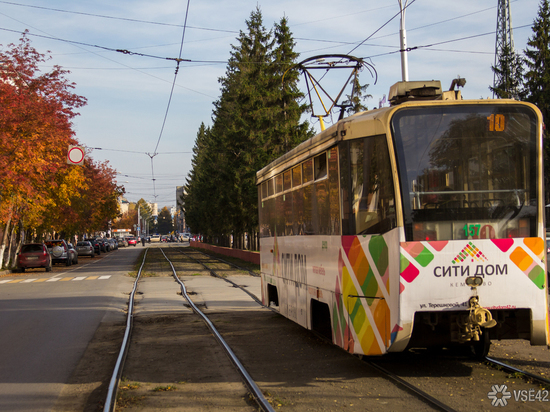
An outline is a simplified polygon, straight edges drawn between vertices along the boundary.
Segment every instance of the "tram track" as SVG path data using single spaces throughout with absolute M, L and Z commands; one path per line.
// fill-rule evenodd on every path
M 217 272 L 216 269 L 210 267 L 202 261 L 194 257 L 182 250 L 179 250 L 179 252 L 187 256 L 189 259 L 193 260 L 204 267 L 205 269 L 209 271 L 211 275 L 231 284 L 235 287 L 240 289 L 247 294 L 255 301 L 260 305 L 263 305 L 260 299 L 246 288 L 229 279 L 225 276 Z M 220 261 L 227 265 L 235 268 L 240 271 L 244 272 L 248 272 L 251 276 L 258 277 L 260 276 L 255 273 L 223 259 L 216 257 L 200 252 L 198 252 L 200 255 L 208 257 L 208 259 L 215 259 Z
M 194 304 L 187 292 L 185 285 L 179 278 L 173 264 L 161 248 L 162 254 L 171 267 L 173 277 L 180 286 L 181 294 L 196 315 L 202 319 L 220 346 L 225 352 L 240 375 L 245 385 L 249 391 L 250 397 L 261 411 L 272 412 L 274 411 L 269 403 L 246 369 L 239 360 L 207 315 L 202 312 L 197 305 Z M 113 373 L 111 377 L 104 408 L 104 412 L 116 411 L 116 398 L 120 383 L 125 360 L 127 356 L 129 348 L 132 330 L 134 313 L 134 302 L 142 272 L 147 256 L 147 250 L 146 250 L 133 287 L 129 300 L 128 313 L 124 337 Z M 255 295 L 248 293 L 252 297 Z
M 390 409 L 398 410 L 415 404 L 414 410 L 440 410 L 447 411 L 476 409 L 483 398 L 488 403 L 487 393 L 496 382 L 507 382 L 505 373 L 494 374 L 498 379 L 491 377 L 492 368 L 486 364 L 467 360 L 464 364 L 446 357 L 413 357 L 398 364 L 393 364 L 392 356 L 372 359 L 378 367 L 366 364 L 331 344 L 321 343 L 313 334 L 290 321 L 269 311 L 238 314 L 212 313 L 212 306 L 198 303 L 212 301 L 212 297 L 207 296 L 193 285 L 199 278 L 215 282 L 221 279 L 246 291 L 247 276 L 240 267 L 228 269 L 227 262 L 220 264 L 216 257 L 183 248 L 169 246 L 157 251 L 153 246 L 151 252 L 166 255 L 173 264 L 155 262 L 147 271 L 165 271 L 159 276 L 168 278 L 167 267 L 176 282 L 176 277 L 190 286 L 186 288 L 201 310 L 204 306 L 217 329 L 232 348 L 240 361 L 257 380 L 256 384 L 271 406 L 282 404 L 296 411 L 303 410 L 298 405 L 311 409 L 312 402 L 336 402 L 355 406 L 359 410 L 381 407 L 390 399 Z M 158 320 L 152 319 L 144 324 L 138 319 L 136 331 L 156 324 L 156 331 L 164 319 L 168 319 L 171 330 L 185 325 L 186 340 L 194 330 L 187 329 L 194 314 L 188 314 L 174 318 L 173 322 L 165 316 Z M 190 348 L 184 343 L 177 343 L 183 352 L 197 358 L 200 347 Z M 478 381 L 480 370 L 488 375 Z M 144 280 L 157 281 L 158 274 Z M 440 363 L 446 364 L 444 368 L 435 368 Z M 331 363 L 327 370 L 327 359 Z M 474 395 L 476 388 L 482 388 Z M 448 398 L 451 392 L 455 397 Z M 205 322 L 196 320 L 200 325 Z M 288 405 L 297 405 L 295 409 Z M 400 356 L 395 359 L 405 359 Z
M 467 353 L 449 351 L 435 352 L 427 350 L 408 352 L 392 354 L 383 358 L 362 357 L 362 361 L 379 372 L 383 376 L 397 385 L 412 393 L 435 410 L 450 411 L 463 410 L 463 406 L 454 402 L 458 393 L 468 394 L 464 389 L 468 385 L 472 391 L 472 396 L 476 392 L 481 395 L 479 401 L 490 401 L 495 394 L 491 394 L 495 389 L 505 391 L 512 399 L 508 405 L 508 409 L 526 407 L 525 401 L 527 393 L 537 394 L 541 400 L 538 404 L 533 404 L 534 410 L 539 410 L 543 402 L 547 402 L 550 380 L 538 375 L 512 366 L 489 357 L 479 360 L 472 358 Z M 438 377 L 438 385 L 450 386 L 447 393 L 437 390 L 437 385 L 433 385 L 433 377 Z M 523 405 L 517 401 L 523 395 Z M 488 391 L 485 397 L 483 388 Z M 451 398 L 448 393 L 456 395 Z
M 508 364 L 497 360 L 487 356 L 484 360 L 491 365 L 497 369 L 506 371 L 517 376 L 523 376 L 527 379 L 529 379 L 547 389 L 550 389 L 550 380 L 543 377 L 539 375 L 526 371 L 512 366 Z

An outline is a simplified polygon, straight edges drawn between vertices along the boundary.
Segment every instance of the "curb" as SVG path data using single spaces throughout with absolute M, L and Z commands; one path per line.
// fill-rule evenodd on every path
M 2 270 L 4 271 L 0 271 L 0 277 L 4 277 L 9 276 L 14 274 L 15 272 L 11 273 L 13 272 L 10 270 Z

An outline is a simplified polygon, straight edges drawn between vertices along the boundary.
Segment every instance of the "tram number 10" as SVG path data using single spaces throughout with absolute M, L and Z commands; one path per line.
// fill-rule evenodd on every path
M 506 123 L 505 116 L 502 114 L 493 114 L 487 117 L 488 123 L 488 131 L 492 131 L 501 132 L 505 130 Z

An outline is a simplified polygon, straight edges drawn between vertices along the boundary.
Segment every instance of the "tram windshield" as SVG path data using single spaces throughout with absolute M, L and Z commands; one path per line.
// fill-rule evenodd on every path
M 536 236 L 537 208 L 537 146 L 536 141 L 537 117 L 528 107 L 517 105 L 495 105 L 472 105 L 437 107 L 405 108 L 396 112 L 391 121 L 398 159 L 407 240 L 445 240 L 473 238 L 499 238 Z

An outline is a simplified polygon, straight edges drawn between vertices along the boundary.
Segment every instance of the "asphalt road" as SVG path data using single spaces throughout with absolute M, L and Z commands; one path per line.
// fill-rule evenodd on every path
M 47 273 L 43 270 L 33 269 L 21 274 L 0 277 L 0 411 L 46 411 L 51 409 L 56 401 L 63 386 L 68 380 L 101 322 L 124 320 L 128 297 L 134 279 L 125 275 L 133 269 L 142 247 L 130 247 L 107 253 L 95 258 L 81 257 L 78 264 L 70 267 L 55 264 L 53 272 Z

